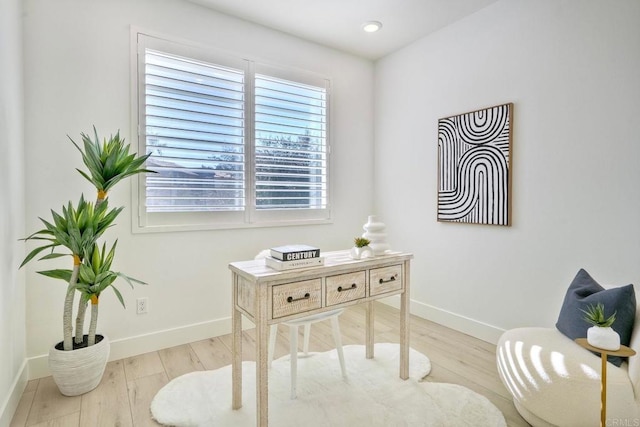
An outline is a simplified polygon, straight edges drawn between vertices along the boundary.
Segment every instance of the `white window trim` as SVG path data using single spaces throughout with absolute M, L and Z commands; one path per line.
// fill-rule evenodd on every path
M 254 150 L 253 126 L 246 126 L 245 163 L 248 185 L 246 189 L 247 208 L 243 211 L 233 212 L 147 213 L 145 209 L 145 174 L 132 177 L 132 233 L 144 233 L 245 228 L 253 228 L 323 224 L 332 223 L 332 178 L 331 143 L 332 139 L 331 122 L 331 79 L 309 71 L 273 65 L 266 61 L 245 55 L 234 55 L 216 48 L 157 34 L 131 27 L 131 124 L 132 146 L 137 145 L 139 153 L 144 153 L 146 149 L 144 132 L 140 129 L 144 112 L 138 108 L 144 90 L 139 84 L 139 66 L 145 62 L 139 59 L 139 50 L 149 47 L 215 63 L 243 68 L 248 61 L 250 79 L 257 72 L 289 80 L 315 85 L 320 81 L 327 82 L 327 103 L 328 107 L 326 145 L 327 152 L 326 173 L 328 178 L 327 195 L 327 205 L 326 209 L 264 210 L 253 209 L 255 195 L 253 154 Z M 245 109 L 247 115 L 253 124 L 253 83 L 247 86 Z M 139 43 L 139 37 L 145 42 Z

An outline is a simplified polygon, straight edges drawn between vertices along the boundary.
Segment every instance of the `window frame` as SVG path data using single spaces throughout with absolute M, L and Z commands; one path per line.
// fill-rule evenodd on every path
M 138 153 L 146 153 L 145 90 L 145 48 L 223 66 L 245 70 L 245 134 L 244 139 L 245 209 L 237 211 L 166 212 L 147 212 L 145 207 L 146 199 L 146 178 L 143 173 L 132 178 L 132 231 L 136 233 L 207 230 L 212 229 L 250 228 L 298 225 L 324 224 L 332 222 L 331 133 L 331 79 L 316 73 L 287 66 L 273 65 L 268 62 L 245 55 L 237 55 L 216 48 L 138 30 L 132 28 L 131 36 L 132 128 L 132 138 L 137 141 Z M 256 73 L 290 81 L 325 88 L 326 92 L 326 134 L 325 138 L 326 160 L 325 168 L 326 178 L 326 208 L 302 209 L 255 209 L 256 190 L 255 169 L 255 138 L 254 86 Z

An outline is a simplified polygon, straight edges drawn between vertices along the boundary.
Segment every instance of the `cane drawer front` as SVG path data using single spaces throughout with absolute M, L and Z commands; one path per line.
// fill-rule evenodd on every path
M 366 271 L 359 271 L 361 272 L 349 273 L 326 277 L 326 305 L 330 306 L 359 299 L 364 298 L 366 294 Z
M 377 295 L 402 289 L 403 284 L 402 275 L 402 265 L 394 265 L 392 266 L 378 268 L 370 270 L 370 281 L 369 287 L 371 296 Z
M 321 293 L 322 288 L 321 279 L 314 279 L 273 286 L 272 299 L 272 315 L 273 319 L 295 314 L 301 313 L 315 309 L 320 308 L 322 304 Z

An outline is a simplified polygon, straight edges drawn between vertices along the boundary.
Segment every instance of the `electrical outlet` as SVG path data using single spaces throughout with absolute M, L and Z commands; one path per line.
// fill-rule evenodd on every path
M 148 297 L 141 297 L 136 300 L 136 302 L 137 306 L 136 311 L 138 315 L 143 314 L 147 314 L 149 309 L 149 304 Z

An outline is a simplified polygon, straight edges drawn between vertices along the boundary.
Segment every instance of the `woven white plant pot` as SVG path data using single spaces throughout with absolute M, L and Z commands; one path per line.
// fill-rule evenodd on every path
M 110 351 L 110 344 L 107 337 L 105 335 L 101 341 L 92 346 L 70 351 L 65 351 L 59 350 L 54 346 L 50 349 L 49 356 L 49 368 L 54 380 L 62 394 L 68 396 L 77 396 L 88 392 L 97 387 L 100 382 L 104 372 Z
M 620 349 L 620 337 L 618 333 L 610 327 L 605 327 L 593 326 L 587 329 L 587 342 L 591 345 L 602 349 L 615 351 Z

